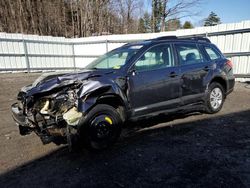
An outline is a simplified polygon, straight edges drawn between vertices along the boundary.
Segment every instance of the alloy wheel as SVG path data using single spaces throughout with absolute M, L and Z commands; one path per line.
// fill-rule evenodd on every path
M 222 90 L 218 87 L 216 87 L 211 91 L 210 96 L 210 104 L 213 109 L 216 110 L 222 105 L 223 97 Z

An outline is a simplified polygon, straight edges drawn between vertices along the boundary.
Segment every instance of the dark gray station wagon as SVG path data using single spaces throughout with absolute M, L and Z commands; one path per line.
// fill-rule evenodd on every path
M 75 140 L 92 149 L 100 149 L 105 148 L 115 142 L 119 136 L 124 122 L 134 120 L 142 119 L 161 114 L 180 112 L 188 110 L 197 110 L 209 113 L 215 113 L 221 110 L 225 98 L 233 89 L 235 81 L 232 68 L 232 63 L 221 53 L 219 49 L 206 38 L 197 37 L 189 38 L 180 38 L 173 36 L 168 36 L 140 42 L 127 44 L 108 53 L 99 58 L 80 71 L 76 72 L 45 74 L 38 78 L 33 84 L 23 87 L 17 97 L 18 102 L 12 105 L 13 118 L 19 126 L 20 134 L 25 135 L 34 132 L 39 136 L 44 144 L 52 142 L 59 144 L 67 144 L 71 147 Z

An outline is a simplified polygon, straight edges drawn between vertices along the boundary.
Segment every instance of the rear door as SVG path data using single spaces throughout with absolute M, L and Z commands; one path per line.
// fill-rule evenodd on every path
M 181 42 L 175 44 L 175 47 L 177 54 L 180 66 L 181 86 L 181 90 L 182 102 L 184 105 L 201 101 L 205 93 L 207 80 L 211 74 L 211 69 L 212 64 L 206 58 L 202 53 L 202 52 L 199 47 L 196 43 L 185 43 Z
M 161 44 L 152 47 L 145 52 L 141 56 L 134 64 L 131 68 L 129 72 L 129 93 L 128 95 L 131 106 L 135 115 L 138 115 L 152 112 L 166 109 L 179 106 L 180 100 L 180 82 L 179 69 L 176 65 L 173 56 L 172 44 Z

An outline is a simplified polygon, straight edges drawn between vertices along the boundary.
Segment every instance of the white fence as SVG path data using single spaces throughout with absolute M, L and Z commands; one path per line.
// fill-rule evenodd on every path
M 211 27 L 200 27 L 193 29 L 179 30 L 171 32 L 167 32 L 144 34 L 114 35 L 94 37 L 68 39 L 61 37 L 40 36 L 32 35 L 10 34 L 0 33 L 0 72 L 17 71 L 36 71 L 40 70 L 44 71 L 51 70 L 61 70 L 79 68 L 84 67 L 96 58 L 104 53 L 131 41 L 137 41 L 154 38 L 162 36 L 168 36 L 172 35 L 181 36 L 206 36 L 221 49 L 224 54 L 231 59 L 234 65 L 234 72 L 239 77 L 249 77 L 250 73 L 250 21 L 244 21 L 244 22 L 229 24 L 223 24 Z
M 25 71 L 44 70 L 59 69 L 71 68 L 75 66 L 73 57 L 72 55 L 73 51 L 73 47 L 69 41 L 69 39 L 58 37 L 42 36 L 30 35 L 12 34 L 0 33 L 0 71 Z

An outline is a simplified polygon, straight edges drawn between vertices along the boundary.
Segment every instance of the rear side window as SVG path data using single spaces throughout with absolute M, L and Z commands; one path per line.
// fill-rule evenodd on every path
M 221 56 L 220 55 L 217 51 L 210 47 L 206 46 L 204 47 L 206 52 L 212 61 L 213 60 L 220 59 Z
M 194 64 L 201 63 L 203 62 L 203 58 L 202 55 L 199 50 L 196 44 L 176 44 L 177 53 L 179 57 L 180 63 L 182 65 Z

